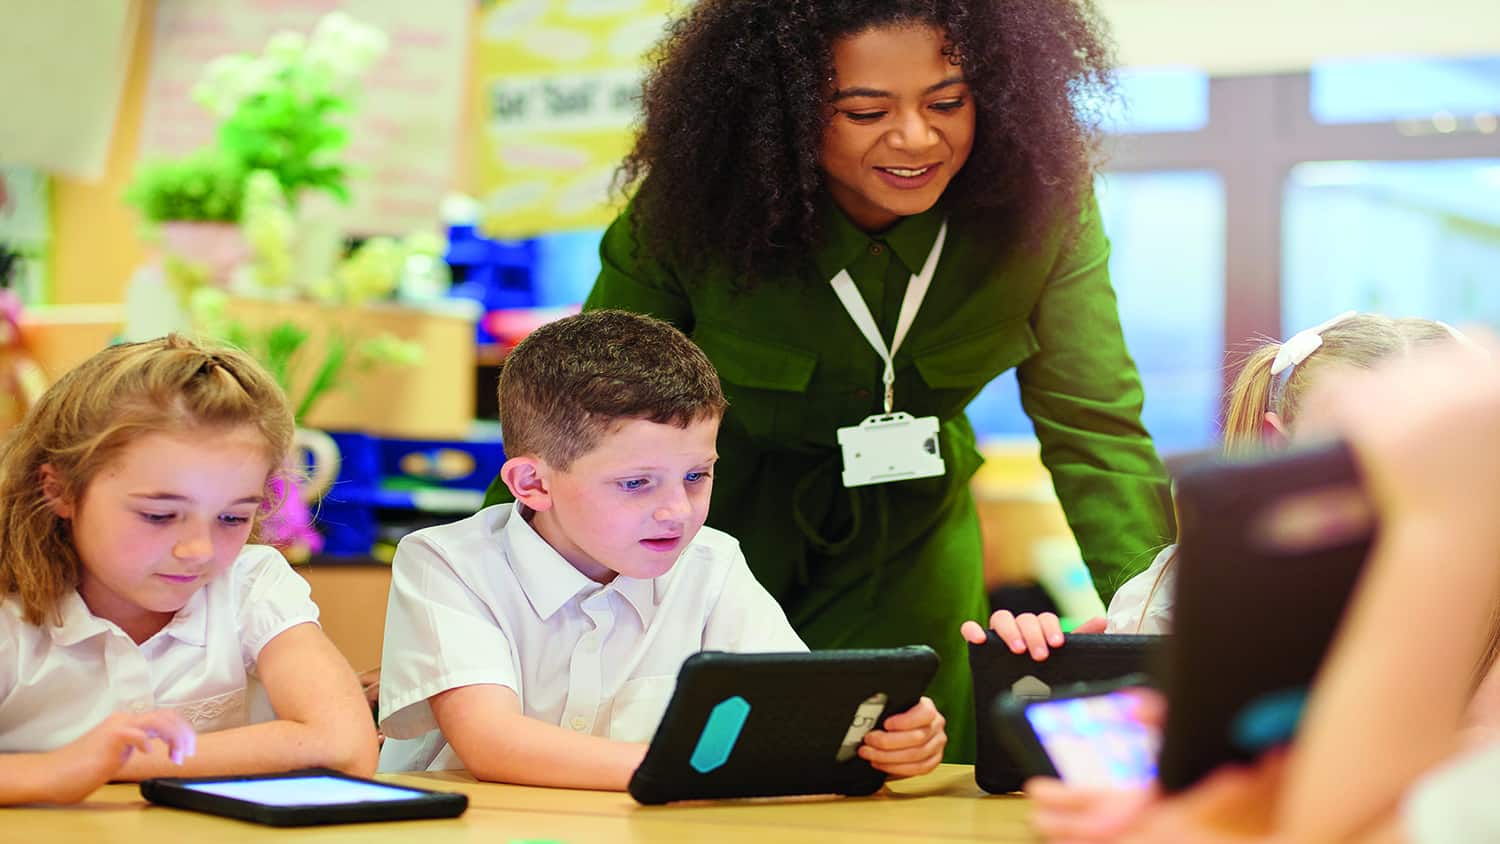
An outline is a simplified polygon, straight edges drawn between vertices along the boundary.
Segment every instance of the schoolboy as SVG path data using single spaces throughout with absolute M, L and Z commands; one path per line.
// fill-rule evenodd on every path
M 500 474 L 517 503 L 492 506 L 460 522 L 415 532 L 402 541 L 395 556 L 385 638 L 379 712 L 386 739 L 381 770 L 465 768 L 482 780 L 581 788 L 624 789 L 664 711 L 683 660 L 701 649 L 760 652 L 807 650 L 775 601 L 753 577 L 735 539 L 704 525 L 711 491 L 717 431 L 726 403 L 711 362 L 692 342 L 665 322 L 620 311 L 595 311 L 544 325 L 519 345 L 506 361 L 500 384 L 501 424 L 508 459 Z M 936 767 L 946 741 L 943 716 L 927 698 L 868 735 L 859 754 L 895 777 L 924 773 Z

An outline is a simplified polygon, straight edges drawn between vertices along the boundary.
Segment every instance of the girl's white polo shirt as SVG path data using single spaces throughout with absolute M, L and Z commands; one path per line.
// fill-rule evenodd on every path
M 1414 844 L 1492 844 L 1500 839 L 1500 804 L 1495 800 L 1496 786 L 1500 781 L 1500 742 L 1492 742 L 1486 746 L 1469 749 L 1462 755 L 1437 767 L 1422 778 L 1407 794 L 1402 811 L 1406 836 Z
M 585 577 L 563 558 L 508 504 L 492 506 L 463 521 L 419 531 L 405 538 L 396 551 L 386 624 L 380 695 L 381 726 L 387 737 L 381 756 L 381 770 L 418 770 L 462 767 L 438 728 L 427 699 L 448 689 L 475 684 L 502 684 L 517 693 L 526 716 L 588 734 L 635 742 L 649 741 L 667 705 L 682 661 L 697 651 L 778 652 L 807 650 L 775 601 L 752 575 L 735 539 L 705 526 L 667 573 L 649 581 L 619 576 L 605 586 Z
M 1106 634 L 1166 634 L 1171 632 L 1175 590 L 1176 566 L 1172 564 L 1177 545 L 1169 545 L 1159 552 L 1147 569 L 1136 575 L 1119 587 L 1108 606 Z
M 230 569 L 198 591 L 163 629 L 139 646 L 116 624 L 93 615 L 76 592 L 69 592 L 62 605 L 62 625 L 35 626 L 24 622 L 20 602 L 13 596 L 0 597 L 0 752 L 31 752 L 52 750 L 71 742 L 115 712 L 171 708 L 180 711 L 201 733 L 230 728 L 270 718 L 270 707 L 247 691 L 260 650 L 280 633 L 297 624 L 317 621 L 318 611 L 306 582 L 273 547 L 246 545 Z

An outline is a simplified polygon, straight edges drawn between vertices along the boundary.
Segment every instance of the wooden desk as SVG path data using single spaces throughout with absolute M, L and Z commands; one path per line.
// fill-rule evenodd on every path
M 134 784 L 108 785 L 78 806 L 0 809 L 0 824 L 6 841 L 89 841 L 152 844 L 185 841 L 201 844 L 248 841 L 393 842 L 417 841 L 421 844 L 468 841 L 496 844 L 533 840 L 573 844 L 596 842 L 755 844 L 805 841 L 832 844 L 866 844 L 870 842 L 954 842 L 983 841 L 1001 844 L 1036 841 L 1026 825 L 1026 803 L 1023 798 L 987 796 L 975 786 L 970 766 L 944 765 L 928 776 L 895 782 L 871 798 L 727 802 L 643 808 L 623 794 L 558 790 L 478 783 L 463 773 L 380 775 L 380 779 L 402 784 L 468 793 L 471 805 L 462 817 L 450 820 L 276 829 L 196 813 L 146 805 Z

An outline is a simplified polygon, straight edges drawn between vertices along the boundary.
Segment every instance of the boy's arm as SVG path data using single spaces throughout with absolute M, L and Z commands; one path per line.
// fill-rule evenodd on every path
M 481 780 L 540 786 L 623 791 L 645 755 L 647 745 L 622 742 L 591 735 L 584 735 L 525 716 L 517 694 L 507 686 L 483 684 L 449 689 L 430 698 L 428 702 L 443 733 L 468 770 Z
M 147 777 L 266 773 L 308 767 L 329 767 L 364 777 L 375 772 L 378 750 L 374 726 L 354 671 L 317 625 L 303 622 L 283 632 L 263 647 L 257 661 L 258 673 L 278 718 L 272 721 L 200 735 L 195 756 L 180 765 L 173 764 L 161 746 L 131 757 L 117 777 L 136 781 Z

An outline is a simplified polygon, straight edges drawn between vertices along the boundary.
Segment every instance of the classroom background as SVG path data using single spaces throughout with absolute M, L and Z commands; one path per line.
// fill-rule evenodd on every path
M 189 328 L 250 344 L 282 373 L 300 411 L 309 519 L 285 526 L 284 543 L 313 585 L 329 633 L 359 670 L 378 663 L 390 550 L 404 532 L 475 510 L 501 459 L 493 386 L 506 350 L 537 324 L 577 308 L 598 270 L 597 240 L 619 203 L 609 192 L 615 164 L 628 147 L 644 56 L 680 0 L 79 0 L 53 4 L 8 0 L 0 40 L 0 232 L 2 421 L 9 425 L 39 386 L 110 341 L 167 327 Z M 1122 62 L 1117 102 L 1079 104 L 1101 112 L 1106 162 L 1098 186 L 1126 338 L 1146 384 L 1145 422 L 1168 461 L 1216 442 L 1222 387 L 1256 336 L 1279 337 L 1349 308 L 1500 327 L 1500 9 L 1492 0 L 1408 2 L 1100 0 Z M 986 536 L 986 574 L 992 589 L 1023 589 L 1077 559 L 1010 375 L 996 380 L 969 408 L 990 462 L 974 482 Z M 266 61 L 332 76 L 322 112 L 248 115 L 235 111 L 236 96 L 275 83 Z M 265 165 L 300 185 L 287 204 L 258 193 L 214 153 L 280 133 L 298 139 Z M 214 210 L 222 190 L 240 211 Z

